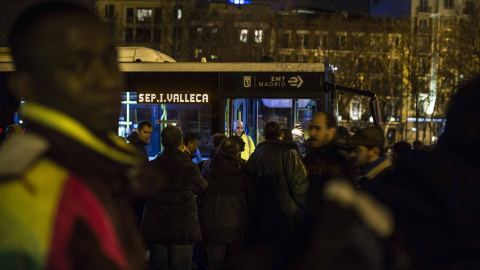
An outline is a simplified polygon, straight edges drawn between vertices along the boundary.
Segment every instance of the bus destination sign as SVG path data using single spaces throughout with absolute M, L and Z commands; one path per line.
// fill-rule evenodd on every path
M 139 92 L 137 98 L 137 103 L 148 104 L 157 104 L 161 103 L 170 104 L 206 104 L 210 102 L 210 98 L 208 93 L 167 93 Z

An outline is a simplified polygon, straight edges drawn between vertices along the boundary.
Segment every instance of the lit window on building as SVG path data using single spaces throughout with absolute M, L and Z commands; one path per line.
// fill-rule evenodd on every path
M 177 8 L 176 17 L 178 20 L 182 19 L 182 9 L 181 8 Z
M 258 43 L 262 43 L 263 41 L 263 30 L 255 30 L 255 42 Z
M 355 100 L 353 100 L 350 104 L 350 116 L 351 120 L 360 120 L 361 118 L 361 104 L 359 101 Z
M 240 41 L 243 42 L 247 42 L 248 33 L 248 29 L 241 29 L 240 34 Z
M 151 8 L 137 8 L 137 23 L 149 23 L 151 22 L 152 16 L 153 13 Z

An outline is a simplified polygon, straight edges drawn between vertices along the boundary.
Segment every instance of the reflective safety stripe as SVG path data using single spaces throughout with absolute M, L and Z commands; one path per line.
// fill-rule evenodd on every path
M 74 119 L 55 110 L 31 102 L 27 102 L 22 109 L 22 114 L 30 120 L 49 127 L 79 142 L 98 153 L 111 159 L 121 163 L 133 165 L 138 163 L 138 159 L 133 156 L 119 151 L 103 142 L 80 123 Z M 128 147 L 133 153 L 133 148 Z M 60 125 L 57 123 L 63 123 Z M 115 136 L 109 136 L 112 138 Z

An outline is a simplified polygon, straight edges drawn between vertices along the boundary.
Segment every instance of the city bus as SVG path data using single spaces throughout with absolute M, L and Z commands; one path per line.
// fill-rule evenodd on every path
M 374 124 L 381 125 L 381 119 L 377 100 L 374 93 L 335 85 L 334 66 L 324 63 L 177 63 L 120 63 L 120 70 L 126 74 L 126 91 L 122 93 L 122 109 L 119 125 L 119 136 L 126 136 L 135 129 L 135 124 L 142 120 L 148 120 L 154 123 L 154 133 L 147 151 L 152 155 L 161 151 L 160 135 L 162 128 L 168 125 L 176 125 L 181 127 L 184 133 L 190 132 L 196 134 L 199 139 L 199 148 L 202 155 L 208 155 L 211 151 L 209 140 L 214 133 L 223 133 L 229 136 L 233 134 L 234 120 L 241 120 L 244 124 L 244 131 L 257 144 L 263 140 L 263 128 L 268 121 L 278 121 L 283 128 L 292 129 L 299 121 L 305 129 L 308 121 L 316 113 L 322 111 L 331 112 L 338 116 L 337 91 L 349 92 L 369 100 L 371 116 Z
M 370 107 L 370 113 L 373 124 L 381 125 L 381 118 L 377 99 L 374 93 L 335 85 L 335 68 L 329 63 L 254 63 L 148 62 L 119 62 L 120 69 L 126 76 L 126 85 L 122 97 L 122 107 L 119 118 L 118 135 L 126 137 L 136 129 L 138 123 L 143 120 L 149 120 L 154 127 L 150 143 L 146 148 L 151 158 L 162 150 L 160 136 L 162 129 L 168 125 L 178 125 L 184 133 L 195 133 L 199 141 L 199 149 L 203 157 L 208 157 L 211 151 L 209 140 L 214 133 L 223 133 L 229 136 L 233 134 L 234 120 L 242 120 L 245 133 L 252 138 L 255 145 L 263 140 L 263 128 L 268 121 L 278 121 L 283 128 L 292 129 L 299 121 L 305 129 L 308 121 L 316 113 L 322 111 L 331 112 L 338 116 L 337 91 L 347 92 L 368 100 Z M 0 88 L 5 88 L 8 83 L 8 74 L 14 70 L 13 63 L 0 63 Z M 15 121 L 20 121 L 22 117 L 16 117 Z M 15 120 L 11 119 L 9 125 Z

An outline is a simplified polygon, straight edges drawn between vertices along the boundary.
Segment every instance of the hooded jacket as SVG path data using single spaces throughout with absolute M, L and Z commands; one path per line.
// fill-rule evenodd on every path
M 301 213 L 301 209 L 306 196 L 309 183 L 307 176 L 306 170 L 296 150 L 281 140 L 274 139 L 263 142 L 259 145 L 248 161 L 246 168 L 248 172 L 252 175 L 255 185 L 255 206 L 253 214 L 254 224 L 253 233 L 259 236 L 276 236 L 288 234 L 293 232 L 296 226 Z

